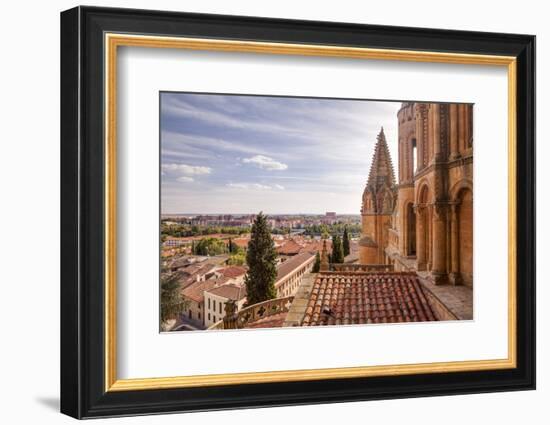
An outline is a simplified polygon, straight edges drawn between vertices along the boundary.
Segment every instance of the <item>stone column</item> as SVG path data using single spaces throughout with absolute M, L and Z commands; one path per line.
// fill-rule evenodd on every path
M 452 204 L 450 209 L 451 215 L 451 272 L 449 276 L 450 282 L 454 285 L 460 284 L 459 261 L 459 248 L 458 219 L 457 214 L 458 204 Z
M 417 261 L 417 270 L 419 271 L 426 270 L 426 234 L 425 219 L 424 212 L 425 214 L 425 209 L 423 205 L 415 205 L 414 209 L 416 214 L 416 239 Z
M 466 118 L 467 114 L 466 105 L 462 104 L 458 104 L 458 150 L 460 151 L 466 149 L 467 145 L 467 125 Z
M 460 156 L 459 152 L 458 137 L 458 126 L 459 122 L 458 117 L 458 111 L 459 105 L 455 104 L 451 104 L 449 109 L 450 121 L 450 159 L 452 160 L 456 159 Z
M 426 239 L 427 243 L 427 265 L 426 267 L 429 272 L 432 268 L 432 251 L 433 247 L 432 242 L 433 238 L 432 237 L 432 230 L 433 226 L 432 219 L 433 214 L 432 213 L 432 205 L 430 205 L 425 208 L 424 215 L 425 213 L 425 220 L 424 222 L 426 230 L 427 235 Z
M 432 107 L 432 118 L 433 122 L 432 133 L 432 137 L 434 152 L 434 162 L 441 162 L 443 158 L 442 157 L 441 145 L 440 134 L 440 126 L 441 122 L 440 115 L 440 104 L 435 103 L 431 105 Z
M 415 123 L 416 144 L 417 148 L 417 169 L 413 171 L 417 172 L 421 170 L 424 166 L 424 151 L 423 130 L 422 115 L 418 110 L 415 115 L 416 122 Z
M 435 203 L 433 211 L 433 239 L 432 244 L 433 248 L 432 257 L 433 262 L 431 274 L 435 284 L 441 284 L 446 282 L 446 209 L 447 205 L 442 203 Z
M 225 315 L 223 318 L 223 329 L 238 329 L 238 324 L 237 307 L 235 301 L 230 300 L 225 303 L 225 309 L 224 307 Z

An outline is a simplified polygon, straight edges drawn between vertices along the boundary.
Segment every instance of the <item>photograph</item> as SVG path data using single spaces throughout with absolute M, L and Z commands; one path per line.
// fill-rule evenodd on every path
M 376 99 L 351 99 L 216 93 L 170 92 L 159 92 L 160 196 L 160 301 L 159 328 L 161 332 L 209 331 L 296 327 L 395 324 L 474 319 L 473 295 L 474 104 Z
M 39 388 L 53 381 L 61 413 L 79 419 L 194 412 L 231 422 L 232 409 L 253 409 L 233 417 L 241 424 L 270 408 L 270 412 L 290 411 L 273 422 L 318 419 L 342 420 L 368 401 L 368 419 L 388 421 L 388 405 L 396 422 L 442 417 L 450 411 L 460 424 L 478 420 L 475 411 L 499 412 L 501 421 L 515 423 L 539 416 L 545 394 L 537 388 L 538 314 L 536 291 L 537 235 L 537 184 L 536 150 L 550 145 L 536 142 L 536 73 L 536 46 L 547 22 L 529 7 L 500 10 L 496 21 L 493 7 L 455 7 L 452 12 L 405 3 L 391 7 L 391 13 L 335 5 L 329 14 L 292 2 L 285 11 L 257 16 L 258 8 L 207 8 L 203 1 L 198 9 L 172 10 L 93 6 L 76 6 L 62 11 L 49 33 L 56 49 L 33 49 L 34 55 L 15 55 L 30 69 L 59 53 L 58 67 L 43 67 L 57 83 L 47 84 L 15 68 L 32 92 L 49 105 L 54 97 L 49 91 L 60 86 L 60 108 L 42 108 L 31 121 L 27 112 L 7 140 L 36 140 L 37 152 L 24 143 L 7 143 L 23 150 L 10 156 L 10 184 L 24 202 L 9 202 L 15 218 L 6 221 L 19 244 L 8 249 L 23 261 L 9 282 L 19 282 L 29 263 L 28 242 L 17 223 L 43 222 L 43 202 L 57 199 L 39 187 L 45 174 L 25 165 L 30 158 L 47 165 L 61 190 L 53 214 L 60 231 L 60 261 L 48 261 L 60 275 L 60 291 L 31 284 L 42 296 L 26 297 L 59 313 L 48 327 L 60 335 L 43 334 L 46 340 L 60 343 L 34 372 Z M 23 330 L 36 328 L 34 311 L 26 320 L 16 294 L 5 297 L 15 309 L 6 321 L 20 344 Z M 43 131 L 50 126 L 60 135 L 60 149 L 50 149 Z M 28 111 L 18 83 L 14 84 L 13 110 Z M 23 175 L 30 187 L 21 191 L 11 183 Z M 28 403 L 22 400 L 13 413 L 28 412 Z M 32 353 L 37 338 L 29 338 L 24 352 Z M 167 415 L 158 421 L 179 421 L 178 415 Z M 420 397 L 430 397 L 430 415 Z M 21 206 L 30 214 L 21 220 Z

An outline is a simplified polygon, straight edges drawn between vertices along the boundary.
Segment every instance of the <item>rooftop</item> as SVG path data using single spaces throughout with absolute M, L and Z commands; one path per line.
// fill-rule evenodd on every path
M 424 293 L 423 287 L 415 273 L 390 272 L 382 273 L 356 272 L 322 272 L 317 275 L 306 300 L 302 326 L 336 325 L 407 322 L 432 321 L 438 320 L 433 311 Z
M 290 239 L 277 249 L 278 254 L 283 255 L 296 255 L 302 250 L 303 246 L 292 239 Z
M 295 270 L 301 266 L 305 263 L 312 260 L 316 255 L 309 252 L 303 252 L 288 259 L 280 264 L 277 268 L 277 272 L 276 283 L 283 279 Z
M 219 273 L 226 277 L 232 278 L 236 278 L 246 274 L 247 270 L 247 268 L 243 266 L 237 266 L 231 265 L 233 266 L 228 266 L 218 270 Z
M 240 286 L 233 284 L 226 284 L 226 285 L 215 287 L 207 291 L 208 293 L 226 298 L 232 300 L 237 301 L 242 299 L 246 297 L 246 286 Z
M 228 283 L 230 279 L 228 278 L 219 278 L 217 279 L 210 279 L 203 281 L 195 283 L 183 289 L 182 294 L 183 296 L 199 303 L 204 301 L 204 291 L 210 291 L 214 288 L 224 285 Z

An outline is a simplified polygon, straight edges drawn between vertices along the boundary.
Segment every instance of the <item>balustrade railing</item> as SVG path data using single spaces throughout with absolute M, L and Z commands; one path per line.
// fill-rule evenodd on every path
M 236 328 L 246 328 L 248 324 L 267 317 L 281 313 L 288 312 L 294 298 L 294 296 L 289 296 L 269 300 L 259 303 L 251 305 L 237 312 L 235 321 L 236 325 Z M 221 320 L 208 328 L 208 330 L 225 329 L 224 320 Z
M 350 272 L 358 271 L 363 272 L 389 272 L 394 271 L 394 265 L 384 264 L 358 264 L 354 263 L 350 264 L 342 263 L 330 263 L 331 270 L 341 272 L 349 271 Z

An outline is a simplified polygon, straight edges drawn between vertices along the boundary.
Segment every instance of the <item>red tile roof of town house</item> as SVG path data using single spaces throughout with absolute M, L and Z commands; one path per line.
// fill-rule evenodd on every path
M 290 239 L 278 248 L 277 249 L 277 253 L 280 255 L 294 255 L 298 254 L 302 250 L 303 246 L 292 239 Z
M 204 292 L 209 291 L 214 288 L 220 286 L 227 284 L 231 280 L 228 278 L 223 278 L 213 279 L 209 279 L 204 281 L 196 282 L 182 290 L 182 294 L 184 297 L 200 303 L 204 301 Z
M 236 266 L 232 265 L 234 266 L 228 266 L 217 271 L 221 274 L 226 277 L 233 278 L 237 278 L 246 274 L 247 270 L 248 270 L 247 267 L 241 266 Z
M 314 241 L 309 241 L 304 244 L 301 250 L 301 252 L 321 252 L 323 248 L 323 240 L 312 240 Z M 326 243 L 327 251 L 330 253 L 332 250 L 332 244 L 331 240 L 327 240 Z
M 232 239 L 232 242 L 236 245 L 241 248 L 247 248 L 250 240 L 251 239 L 246 237 L 244 238 L 236 238 Z
M 310 294 L 309 299 L 302 322 L 302 326 L 338 325 L 376 323 L 413 322 L 438 320 L 431 308 L 416 274 L 395 272 L 383 273 L 353 272 L 321 272 L 317 276 Z
M 288 259 L 278 265 L 277 270 L 276 284 L 305 263 L 311 260 L 316 255 L 309 252 L 303 252 Z
M 199 263 L 197 264 L 192 264 L 186 267 L 178 269 L 178 271 L 185 275 L 191 276 L 202 275 L 206 274 L 212 271 L 217 267 L 215 264 L 207 263 Z
M 245 286 L 240 286 L 233 284 L 226 284 L 221 286 L 216 287 L 204 292 L 207 292 L 211 294 L 220 296 L 232 300 L 237 301 L 245 298 L 247 294 Z

